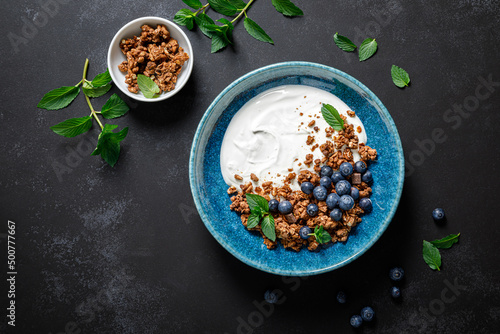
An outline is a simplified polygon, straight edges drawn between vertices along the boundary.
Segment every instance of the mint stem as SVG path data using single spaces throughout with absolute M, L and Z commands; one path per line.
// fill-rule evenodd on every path
M 84 93 L 85 97 L 91 111 L 92 116 L 94 116 L 94 117 L 100 126 L 102 131 L 103 127 L 103 126 L 96 113 L 92 105 L 88 96 Z M 86 78 L 88 67 L 89 62 L 88 57 L 85 62 L 83 73 L 83 77 L 81 82 L 87 81 L 86 80 Z
M 236 18 L 231 21 L 232 24 L 240 18 L 242 14 L 245 14 L 246 17 L 246 11 L 252 3 L 255 0 L 250 0 L 240 13 L 236 17 Z

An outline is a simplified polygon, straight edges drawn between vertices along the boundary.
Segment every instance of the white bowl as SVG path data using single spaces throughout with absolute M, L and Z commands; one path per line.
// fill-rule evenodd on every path
M 191 44 L 185 33 L 174 23 L 163 18 L 150 16 L 151 17 L 142 17 L 134 20 L 126 24 L 116 33 L 109 47 L 107 60 L 109 72 L 113 81 L 120 90 L 128 96 L 136 100 L 146 102 L 157 102 L 167 99 L 171 97 L 181 90 L 188 80 L 192 71 L 194 58 Z M 139 89 L 139 93 L 132 93 L 128 90 L 128 86 L 125 82 L 125 77 L 126 73 L 119 70 L 117 66 L 127 58 L 122 52 L 119 46 L 121 40 L 141 35 L 141 25 L 148 24 L 153 27 L 159 24 L 165 25 L 173 38 L 177 40 L 180 47 L 182 47 L 189 57 L 183 66 L 177 80 L 175 88 L 169 92 L 164 92 L 157 98 L 146 98 Z

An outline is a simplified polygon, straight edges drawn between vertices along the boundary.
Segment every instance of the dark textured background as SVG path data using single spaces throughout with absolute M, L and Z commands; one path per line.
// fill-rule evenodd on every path
M 196 54 L 193 72 L 188 84 L 172 99 L 155 104 L 137 103 L 126 116 L 112 123 L 130 127 L 118 164 L 112 169 L 99 158 L 86 155 L 65 162 L 76 149 L 89 150 L 88 143 L 99 135 L 96 126 L 87 134 L 70 139 L 55 135 L 48 127 L 67 118 L 85 116 L 89 111 L 82 95 L 67 109 L 56 111 L 37 110 L 36 105 L 46 91 L 78 82 L 86 56 L 90 59 L 89 78 L 105 70 L 108 45 L 116 31 L 129 20 L 153 14 L 172 20 L 176 11 L 186 6 L 179 0 L 163 1 L 71 1 L 60 8 L 16 53 L 8 38 L 9 33 L 21 36 L 25 22 L 43 18 L 40 3 L 33 1 L 2 2 L 0 65 L 1 95 L 0 233 L 7 231 L 7 220 L 16 221 L 18 273 L 16 290 L 17 320 L 15 329 L 8 326 L 7 333 L 236 333 L 241 319 L 253 326 L 239 332 L 270 333 L 296 333 L 351 332 L 349 317 L 366 305 L 374 306 L 377 321 L 362 330 L 367 333 L 498 333 L 500 328 L 499 241 L 498 215 L 499 161 L 500 83 L 488 90 L 480 87 L 480 76 L 500 82 L 500 5 L 498 0 L 422 1 L 325 1 L 295 0 L 306 16 L 288 19 L 275 12 L 269 0 L 257 0 L 249 13 L 275 40 L 274 46 L 256 41 L 245 32 L 241 21 L 234 31 L 235 46 L 216 54 L 210 54 L 210 41 L 198 31 L 187 32 Z M 264 65 L 291 60 L 318 62 L 344 71 L 367 85 L 385 104 L 398 127 L 409 167 L 401 202 L 394 220 L 382 238 L 362 257 L 341 269 L 306 279 L 285 279 L 253 269 L 235 259 L 212 238 L 196 213 L 188 182 L 189 148 L 199 120 L 217 94 L 239 76 Z M 442 252 L 443 264 L 441 273 L 430 270 L 421 258 L 422 239 L 431 240 L 461 231 L 460 243 Z M 332 35 L 337 31 L 359 43 L 364 37 L 376 37 L 380 48 L 374 57 L 360 64 L 355 54 L 344 53 L 334 45 Z M 390 299 L 388 270 L 398 264 L 406 269 L 402 303 Z M 257 306 L 268 288 L 279 288 L 284 294 L 284 302 L 263 315 Z M 413 84 L 402 91 L 394 86 L 389 75 L 392 63 L 407 69 Z M 435 225 L 430 212 L 439 205 L 447 210 L 448 222 L 442 226 Z M 1 332 L 5 332 L 6 280 L 2 279 Z M 430 146 L 429 140 L 434 129 L 442 128 L 447 140 Z M 0 238 L 2 276 L 6 270 L 6 234 Z M 447 110 L 465 102 L 472 111 L 462 116 Z M 334 300 L 337 290 L 346 289 L 349 302 L 341 306 Z M 58 177 L 53 168 L 55 163 L 66 165 L 71 171 Z M 491 95 L 474 105 L 476 92 Z M 426 154 L 419 148 L 418 141 L 427 142 Z M 454 293 L 447 284 L 460 285 Z M 99 109 L 105 98 L 94 101 Z

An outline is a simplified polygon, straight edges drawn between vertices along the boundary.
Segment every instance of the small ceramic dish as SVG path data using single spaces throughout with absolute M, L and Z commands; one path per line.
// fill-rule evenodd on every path
M 303 62 L 286 62 L 263 67 L 247 74 L 230 84 L 211 104 L 200 122 L 192 145 L 189 169 L 191 189 L 197 209 L 208 230 L 223 247 L 246 264 L 270 273 L 293 276 L 306 276 L 330 271 L 348 264 L 364 253 L 376 242 L 386 229 L 394 216 L 402 193 L 404 177 L 404 157 L 400 139 L 395 125 L 388 111 L 377 97 L 365 86 L 357 80 L 345 73 L 333 68 L 318 64 Z M 239 215 L 229 209 L 230 198 L 227 194 L 228 187 L 223 179 L 220 168 L 220 148 L 227 127 L 235 113 L 248 101 L 255 96 L 267 90 L 282 85 L 303 85 L 315 87 L 335 94 L 349 106 L 363 122 L 368 138 L 367 144 L 378 150 L 378 160 L 369 164 L 374 180 L 372 188 L 373 212 L 362 217 L 363 221 L 351 231 L 346 243 L 337 243 L 313 253 L 304 248 L 299 252 L 284 249 L 281 245 L 271 251 L 267 249 L 259 233 L 247 230 L 242 224 Z
M 194 58 L 192 46 L 186 34 L 174 23 L 168 20 L 158 17 L 141 17 L 130 22 L 123 26 L 115 35 L 109 47 L 107 60 L 109 72 L 113 81 L 120 90 L 128 96 L 136 100 L 146 102 L 158 102 L 167 99 L 171 97 L 181 90 L 188 80 L 191 74 L 193 66 Z M 141 25 L 147 24 L 155 28 L 159 24 L 165 25 L 170 33 L 171 37 L 177 40 L 180 47 L 182 47 L 189 57 L 183 66 L 177 80 L 175 88 L 169 92 L 164 92 L 157 98 L 145 98 L 141 91 L 137 93 L 133 93 L 128 90 L 128 86 L 125 82 L 125 73 L 118 69 L 119 64 L 126 60 L 125 56 L 121 51 L 120 46 L 120 41 L 134 36 L 140 36 L 141 32 Z

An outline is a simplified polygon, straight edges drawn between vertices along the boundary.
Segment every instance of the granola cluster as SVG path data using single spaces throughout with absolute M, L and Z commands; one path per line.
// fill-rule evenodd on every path
M 157 25 L 156 29 L 144 24 L 141 28 L 141 33 L 140 37 L 134 36 L 128 39 L 122 39 L 120 43 L 120 47 L 127 60 L 118 65 L 119 70 L 127 73 L 125 77 L 125 81 L 128 85 L 128 90 L 133 93 L 137 93 L 139 89 L 137 82 L 137 74 L 143 74 L 151 78 L 158 86 L 162 92 L 167 92 L 173 90 L 177 81 L 177 78 L 181 71 L 183 64 L 190 58 L 178 44 L 177 40 L 171 37 L 165 25 Z

